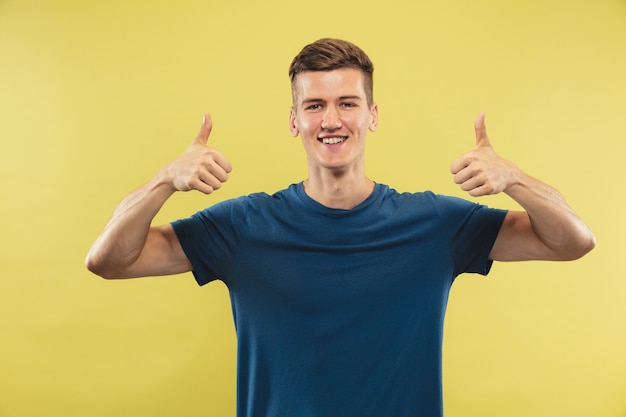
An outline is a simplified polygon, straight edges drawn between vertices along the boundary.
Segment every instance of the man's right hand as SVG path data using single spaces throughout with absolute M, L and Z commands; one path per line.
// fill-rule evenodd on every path
M 162 167 L 159 173 L 163 181 L 171 186 L 174 191 L 185 191 L 196 190 L 208 194 L 220 188 L 222 184 L 228 180 L 228 175 L 232 169 L 231 164 L 220 152 L 207 146 L 209 136 L 212 129 L 212 121 L 209 114 L 205 113 L 200 131 L 184 154 Z
M 212 122 L 209 114 L 205 114 L 200 131 L 184 154 L 163 166 L 157 174 L 147 183 L 135 190 L 119 203 L 110 220 L 92 246 L 86 258 L 86 265 L 89 270 L 103 277 L 112 279 L 175 274 L 190 271 L 192 267 L 181 246 L 171 224 L 151 227 L 152 221 L 167 199 L 176 191 L 198 190 L 209 195 L 228 179 L 228 174 L 232 169 L 230 163 L 217 151 L 207 146 L 208 139 L 212 128 Z

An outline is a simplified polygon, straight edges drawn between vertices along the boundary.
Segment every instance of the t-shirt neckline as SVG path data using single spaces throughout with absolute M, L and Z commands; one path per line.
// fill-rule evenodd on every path
M 294 187 L 297 195 L 304 206 L 322 215 L 333 217 L 341 217 L 348 216 L 361 211 L 365 209 L 376 201 L 380 196 L 383 190 L 383 185 L 374 182 L 374 189 L 367 198 L 352 209 L 344 209 L 330 208 L 318 202 L 309 196 L 305 191 L 303 182 L 298 182 Z

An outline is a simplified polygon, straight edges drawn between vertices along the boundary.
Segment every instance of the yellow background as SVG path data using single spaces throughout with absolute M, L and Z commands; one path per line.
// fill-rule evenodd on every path
M 375 62 L 375 97 L 380 107 L 380 130 L 369 137 L 368 175 L 403 191 L 428 189 L 461 196 L 448 171 L 451 161 L 474 146 L 473 122 L 478 111 L 486 111 L 488 131 L 496 150 L 530 173 L 557 187 L 597 234 L 598 248 L 584 259 L 571 263 L 521 263 L 496 265 L 488 279 L 470 275 L 459 279 L 452 290 L 444 346 L 445 407 L 447 417 L 625 417 L 626 411 L 626 283 L 623 265 L 625 235 L 623 170 L 626 147 L 626 1 L 620 0 L 335 1 L 140 1 L 0 0 L 0 417 L 63 416 L 234 416 L 235 340 L 227 292 L 220 282 L 199 289 L 190 275 L 114 282 L 99 279 L 84 270 L 83 258 L 119 200 L 146 180 L 165 162 L 182 153 L 196 133 L 204 110 L 212 113 L 215 127 L 210 142 L 227 156 L 235 168 L 227 185 L 212 197 L 191 193 L 173 196 L 156 220 L 161 223 L 185 216 L 216 201 L 259 190 L 272 192 L 305 177 L 305 159 L 299 140 L 290 137 L 287 124 L 290 96 L 287 67 L 303 45 L 323 36 L 348 38 L 364 48 Z M 514 207 L 506 197 L 495 196 L 480 200 L 492 206 Z

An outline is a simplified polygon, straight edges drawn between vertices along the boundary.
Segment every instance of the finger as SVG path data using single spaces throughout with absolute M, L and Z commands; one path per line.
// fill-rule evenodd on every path
M 456 173 L 453 178 L 453 181 L 457 184 L 462 185 L 466 183 L 472 179 L 474 177 L 472 172 L 468 169 L 462 169 Z M 467 189 L 461 188 L 465 191 L 467 191 Z
M 230 171 L 230 164 L 226 167 L 223 166 L 218 163 L 218 164 L 207 167 L 207 172 L 212 176 L 222 183 L 227 181 L 228 179 L 228 174 Z M 224 162 L 228 163 L 228 161 Z
M 485 146 L 491 146 L 491 144 L 486 131 L 485 122 L 485 113 L 481 112 L 478 116 L 475 122 L 476 147 Z
M 221 180 L 211 173 L 207 172 L 200 176 L 199 177 L 202 183 L 207 185 L 207 186 L 211 187 L 212 190 L 216 190 L 220 189 L 222 184 L 224 181 Z
M 453 175 L 458 173 L 469 165 L 469 164 L 465 155 L 461 157 L 460 157 L 454 161 L 450 167 L 450 171 Z
M 199 178 L 195 178 L 189 185 L 191 190 L 196 190 L 201 192 L 205 194 L 211 194 L 214 190 L 215 189 Z
M 217 152 L 215 152 L 213 156 L 214 160 L 217 164 L 223 171 L 226 174 L 231 172 L 232 171 L 232 167 L 230 163 L 221 153 Z
M 485 183 L 473 188 L 467 191 L 473 197 L 479 197 L 484 196 L 491 195 L 495 193 L 493 188 L 490 184 L 486 183 Z
M 212 121 L 211 117 L 209 113 L 204 113 L 202 124 L 199 132 L 194 141 L 201 144 L 206 145 L 210 134 L 212 129 Z

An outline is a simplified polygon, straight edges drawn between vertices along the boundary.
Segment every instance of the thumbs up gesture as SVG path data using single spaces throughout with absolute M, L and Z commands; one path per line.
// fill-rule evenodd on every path
M 205 113 L 200 131 L 183 155 L 162 167 L 160 174 L 165 182 L 169 184 L 175 191 L 183 191 L 198 190 L 208 195 L 221 187 L 222 183 L 227 181 L 232 168 L 227 159 L 218 151 L 207 146 L 208 141 L 212 128 L 212 120 L 209 114 Z
M 485 113 L 480 113 L 475 122 L 476 143 L 474 149 L 459 158 L 451 165 L 450 170 L 454 177 L 455 183 L 459 184 L 464 191 L 475 197 L 503 192 L 515 182 L 519 171 L 514 164 L 496 154 L 487 135 L 485 124 Z

